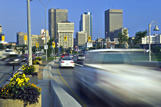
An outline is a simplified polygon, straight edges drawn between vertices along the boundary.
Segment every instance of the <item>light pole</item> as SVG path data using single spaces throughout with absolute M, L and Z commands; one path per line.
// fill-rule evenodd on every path
M 47 4 L 46 5 L 40 0 L 39 0 L 43 6 L 45 10 L 45 41 L 46 53 L 46 62 L 47 60 L 47 39 L 46 28 L 47 30 L 46 25 L 46 8 L 49 3 L 51 0 L 48 0 Z
M 159 30 L 158 26 L 157 26 L 155 21 L 152 21 L 150 25 L 149 23 L 149 60 L 151 63 L 151 45 L 150 41 L 151 37 L 150 39 L 151 29 L 151 27 L 154 22 L 155 24 L 154 32 L 155 31 L 159 31 Z
M 30 13 L 30 0 L 27 0 L 27 28 L 28 42 L 28 60 L 29 64 L 28 62 L 29 66 L 32 65 L 32 43 L 31 30 L 31 26 Z

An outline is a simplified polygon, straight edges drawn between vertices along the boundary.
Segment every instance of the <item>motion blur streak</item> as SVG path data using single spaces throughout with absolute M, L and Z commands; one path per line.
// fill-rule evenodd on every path
M 78 66 L 75 71 L 76 80 L 75 80 L 79 87 L 80 86 L 84 88 L 80 88 L 80 90 L 85 91 L 87 91 L 82 89 L 87 89 L 101 99 L 108 104 L 112 106 L 123 106 L 127 105 L 138 106 L 161 106 L 161 77 L 160 66 L 158 62 L 148 62 L 148 53 L 144 52 L 144 50 L 132 49 L 104 49 L 102 50 L 94 50 L 90 51 L 86 54 L 83 66 Z

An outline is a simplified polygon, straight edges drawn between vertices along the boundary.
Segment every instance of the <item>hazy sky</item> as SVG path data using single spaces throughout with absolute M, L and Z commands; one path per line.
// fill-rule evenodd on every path
M 143 31 L 147 29 L 148 29 L 148 24 L 153 20 L 155 20 L 160 28 L 160 31 L 155 33 L 161 33 L 161 0 L 51 0 L 51 1 L 46 9 L 55 8 L 68 9 L 68 20 L 75 23 L 75 31 L 74 36 L 75 38 L 75 34 L 79 29 L 79 25 L 80 15 L 87 10 L 93 13 L 93 38 L 95 39 L 98 37 L 104 37 L 104 11 L 108 9 L 123 9 L 123 27 L 129 28 L 129 32 L 130 36 L 134 36 L 137 31 Z M 0 24 L 1 24 L 3 28 L 3 32 L 6 36 L 6 41 L 11 42 L 16 42 L 16 33 L 21 31 L 22 32 L 27 32 L 27 0 L 0 0 Z M 45 12 L 43 7 L 39 1 L 40 0 L 32 0 L 31 5 L 31 30 L 32 34 L 40 34 L 40 30 L 45 27 Z M 41 0 L 45 3 L 49 0 Z M 47 24 L 48 22 L 48 13 L 47 15 Z M 152 29 L 154 28 L 153 26 Z

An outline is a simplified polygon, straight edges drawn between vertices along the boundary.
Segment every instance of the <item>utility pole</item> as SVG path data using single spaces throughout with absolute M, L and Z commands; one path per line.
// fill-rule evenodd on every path
M 29 66 L 32 65 L 32 43 L 31 30 L 31 25 L 30 12 L 30 0 L 27 0 L 27 28 L 28 42 L 28 60 L 29 64 L 28 62 Z
M 49 3 L 51 0 L 48 1 L 46 5 L 40 0 L 39 0 L 43 6 L 45 10 L 45 41 L 46 53 L 46 62 L 47 60 L 47 37 L 46 28 L 47 30 L 46 23 L 46 8 Z

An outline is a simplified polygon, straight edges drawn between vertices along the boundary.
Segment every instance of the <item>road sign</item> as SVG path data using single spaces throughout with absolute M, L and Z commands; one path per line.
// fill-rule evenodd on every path
M 88 42 L 92 41 L 91 40 L 91 36 L 88 36 Z
M 1 41 L 5 41 L 5 36 L 3 34 L 1 37 Z
M 27 41 L 27 35 L 24 35 L 24 41 Z
M 39 47 L 39 43 L 37 41 L 36 43 L 36 47 L 38 48 Z
M 55 42 L 52 42 L 52 47 L 55 48 Z
M 64 36 L 64 41 L 67 41 L 67 36 Z
M 44 45 L 44 49 L 48 50 L 46 49 L 48 49 L 48 45 Z

